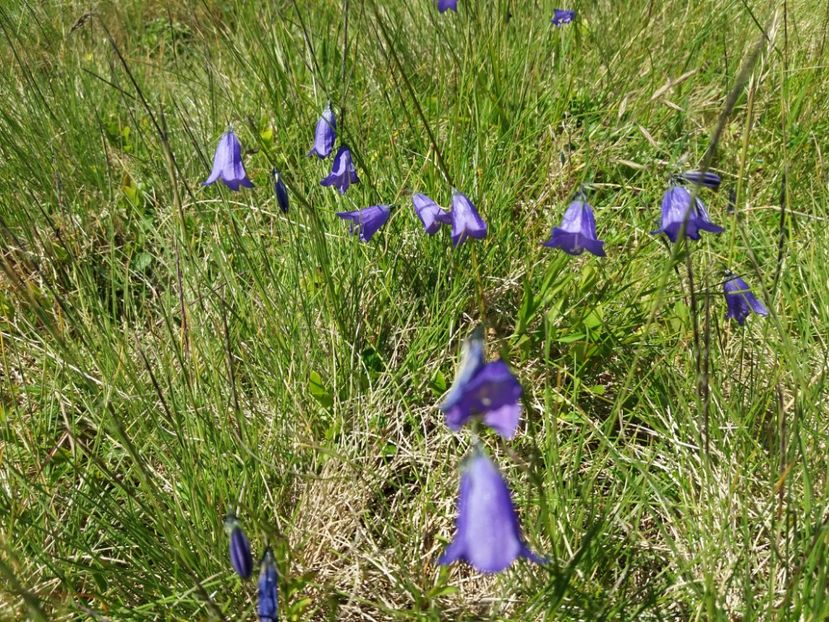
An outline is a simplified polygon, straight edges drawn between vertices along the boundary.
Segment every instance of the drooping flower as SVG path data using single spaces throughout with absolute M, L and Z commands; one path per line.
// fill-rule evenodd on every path
M 329 104 L 327 104 L 316 125 L 313 148 L 309 151 L 308 156 L 316 156 L 323 159 L 329 156 L 334 146 L 336 135 L 336 118 Z
M 467 238 L 484 239 L 487 234 L 487 226 L 470 200 L 464 194 L 457 190 L 453 189 L 450 217 L 452 228 L 451 238 L 454 246 L 458 246 L 464 242 Z
M 536 563 L 544 563 L 544 560 L 531 551 L 523 541 L 518 520 L 507 484 L 495 466 L 477 446 L 462 468 L 455 537 L 439 560 L 439 564 L 449 564 L 459 560 L 464 560 L 479 571 L 491 573 L 505 570 L 519 557 L 524 557 Z
M 570 204 L 565 213 L 561 226 L 553 228 L 550 239 L 543 243 L 546 247 L 559 248 L 572 255 L 580 255 L 583 251 L 587 250 L 597 256 L 606 256 L 603 247 L 604 242 L 597 239 L 596 226 L 594 215 L 591 206 L 587 203 L 583 194 L 579 193 Z
M 336 215 L 342 219 L 352 221 L 349 230 L 350 233 L 359 232 L 359 239 L 364 242 L 369 242 L 375 233 L 383 226 L 390 216 L 390 207 L 386 205 L 379 205 L 377 206 L 372 206 L 358 210 L 345 212 L 337 212 Z
M 489 363 L 485 363 L 482 327 L 478 327 L 464 343 L 460 362 L 455 379 L 446 397 L 439 407 L 444 414 L 447 426 L 454 431 L 458 430 L 473 417 L 481 417 L 484 423 L 506 439 L 511 439 L 517 431 L 522 409 L 520 399 L 523 391 L 521 386 L 504 361 L 500 359 Z
M 274 181 L 274 187 L 276 199 L 279 206 L 283 213 L 288 213 L 289 209 L 289 199 L 287 189 L 277 168 L 273 168 L 272 173 Z
M 228 129 L 220 138 L 215 152 L 212 170 L 208 179 L 201 185 L 206 186 L 220 180 L 229 188 L 234 191 L 238 191 L 241 186 L 252 188 L 253 184 L 248 178 L 243 165 L 241 154 L 241 144 L 232 129 Z
M 743 279 L 728 272 L 727 279 L 723 285 L 723 289 L 727 306 L 726 319 L 732 318 L 736 320 L 740 326 L 744 325 L 745 320 L 752 311 L 757 314 L 763 316 L 768 316 L 768 310 L 763 304 L 751 291 L 749 287 Z
M 710 171 L 687 171 L 680 174 L 679 177 L 683 181 L 694 184 L 704 186 L 710 189 L 717 190 L 721 183 L 721 179 L 719 175 Z
M 665 233 L 672 242 L 676 242 L 684 224 L 686 237 L 693 240 L 699 240 L 701 231 L 707 231 L 711 233 L 723 233 L 723 228 L 711 222 L 704 204 L 700 198 L 696 197 L 692 204 L 692 195 L 684 186 L 672 185 L 665 193 L 662 200 L 661 228 L 650 233 L 654 234 Z
M 271 548 L 267 547 L 264 552 L 260 567 L 260 573 L 258 585 L 258 592 L 257 613 L 260 622 L 277 622 L 278 618 L 278 597 L 277 572 L 274 557 Z
M 323 186 L 335 186 L 341 194 L 344 194 L 350 185 L 360 183 L 353 163 L 351 151 L 347 145 L 341 145 L 336 154 L 333 161 L 331 173 L 319 183 Z
M 421 221 L 427 234 L 432 235 L 436 233 L 440 228 L 442 224 L 452 225 L 451 214 L 443 209 L 434 201 L 429 197 L 420 193 L 413 193 L 412 199 L 414 210 Z
M 236 516 L 231 513 L 224 518 L 224 528 L 229 537 L 229 554 L 232 566 L 238 575 L 243 579 L 247 579 L 252 575 L 253 565 L 249 543 Z
M 554 15 L 551 21 L 552 24 L 558 27 L 562 25 L 571 23 L 574 19 L 576 14 L 574 10 L 560 9 L 555 9 Z
M 438 0 L 437 5 L 439 12 L 442 13 L 450 9 L 457 12 L 457 4 L 458 0 Z

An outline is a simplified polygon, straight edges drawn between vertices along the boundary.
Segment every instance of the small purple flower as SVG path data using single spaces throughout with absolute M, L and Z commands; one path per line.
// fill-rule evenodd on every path
M 444 210 L 435 202 L 429 197 L 420 193 L 413 193 L 412 200 L 415 212 L 421 221 L 427 234 L 432 235 L 437 232 L 442 224 L 447 224 L 451 225 L 451 217 L 450 213 Z
M 224 521 L 224 529 L 228 534 L 230 539 L 229 546 L 229 553 L 232 566 L 238 575 L 243 579 L 247 579 L 252 575 L 253 565 L 249 543 L 236 516 L 232 513 L 227 515 Z
M 487 226 L 480 216 L 472 202 L 460 191 L 453 189 L 453 193 L 450 214 L 452 230 L 451 237 L 454 246 L 458 246 L 464 242 L 467 238 L 484 239 L 487 234 Z
M 331 173 L 319 183 L 323 186 L 333 186 L 337 188 L 341 194 L 344 194 L 350 185 L 360 183 L 353 163 L 351 151 L 347 145 L 341 145 L 336 154 L 333 161 Z
M 283 213 L 288 213 L 289 209 L 289 199 L 287 189 L 277 168 L 273 168 L 272 173 L 274 181 L 274 187 L 276 199 L 279 206 Z
M 484 423 L 506 439 L 514 437 L 518 427 L 522 408 L 520 402 L 522 387 L 503 360 L 485 363 L 482 327 L 478 327 L 464 343 L 460 363 L 453 384 L 444 400 L 438 407 L 444 413 L 447 426 L 455 432 L 473 417 L 480 416 Z
M 711 222 L 704 204 L 697 196 L 692 204 L 692 198 L 690 192 L 683 186 L 673 185 L 663 195 L 661 225 L 660 229 L 650 232 L 654 234 L 665 233 L 672 242 L 676 242 L 685 223 L 685 236 L 690 239 L 695 240 L 701 239 L 699 231 L 707 231 L 713 233 L 722 233 L 725 229 Z
M 442 13 L 450 9 L 453 11 L 457 12 L 457 4 L 458 0 L 438 0 L 437 5 L 439 12 Z
M 703 172 L 699 171 L 687 171 L 679 175 L 680 180 L 693 184 L 704 186 L 710 189 L 717 190 L 722 182 L 720 176 L 715 173 L 708 171 Z
M 768 309 L 757 299 L 743 279 L 733 274 L 729 273 L 723 287 L 727 305 L 726 319 L 731 318 L 735 319 L 740 326 L 744 325 L 745 320 L 752 311 L 757 314 L 763 316 L 768 316 Z
M 257 612 L 260 622 L 277 622 L 278 618 L 278 588 L 277 581 L 278 577 L 273 554 L 271 548 L 267 547 L 265 551 L 261 562 L 258 586 L 258 595 Z
M 586 201 L 583 195 L 579 193 L 570 204 L 565 213 L 561 226 L 553 228 L 551 238 L 543 245 L 548 247 L 559 248 L 572 255 L 580 255 L 583 251 L 587 250 L 597 256 L 606 256 L 603 247 L 604 242 L 597 239 L 595 218 L 591 207 Z
M 309 151 L 308 156 L 316 156 L 322 159 L 326 158 L 332 151 L 336 137 L 336 118 L 329 104 L 327 104 L 323 112 L 316 125 L 315 132 L 314 144 L 311 150 Z
M 373 236 L 385 223 L 388 219 L 390 214 L 390 207 L 386 205 L 379 205 L 348 212 L 337 212 L 336 215 L 342 219 L 352 221 L 348 231 L 353 234 L 355 230 L 359 230 L 359 239 L 364 242 L 369 242 Z
M 576 14 L 574 10 L 560 9 L 555 9 L 554 15 L 552 19 L 551 18 L 551 23 L 558 27 L 562 25 L 571 23 L 574 19 Z
M 234 191 L 238 191 L 241 186 L 252 188 L 253 184 L 248 178 L 243 165 L 241 154 L 241 144 L 231 128 L 220 137 L 215 153 L 212 170 L 208 179 L 201 185 L 206 186 L 220 180 L 229 188 Z
M 467 459 L 462 467 L 455 537 L 439 560 L 440 564 L 449 564 L 459 560 L 464 560 L 479 571 L 490 573 L 499 572 L 506 569 L 519 557 L 524 557 L 536 563 L 543 564 L 544 560 L 532 552 L 523 541 L 518 520 L 507 484 L 495 466 L 480 449 L 476 448 L 471 458 Z

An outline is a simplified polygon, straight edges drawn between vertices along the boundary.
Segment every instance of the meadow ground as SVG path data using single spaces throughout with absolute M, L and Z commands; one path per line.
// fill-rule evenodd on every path
M 432 1 L 324 0 L 46 1 L 11 0 L 0 7 L 0 265 L 0 618 L 48 620 L 251 620 L 256 586 L 240 582 L 229 567 L 222 516 L 236 509 L 258 555 L 266 538 L 275 546 L 283 617 L 287 620 L 821 620 L 828 618 L 829 506 L 827 471 L 827 331 L 829 327 L 829 172 L 826 165 L 829 5 L 823 0 L 573 0 L 579 19 L 562 29 L 551 25 L 551 0 L 460 0 L 460 12 L 439 15 Z M 481 436 L 509 483 L 528 543 L 550 559 L 544 567 L 520 561 L 497 576 L 434 563 L 453 535 L 460 459 L 470 447 L 470 434 L 450 432 L 436 406 L 452 379 L 462 339 L 484 321 L 491 355 L 507 359 L 524 387 L 522 426 L 513 442 Z M 674 247 L 653 235 L 669 176 L 700 165 L 724 111 L 722 131 L 710 166 L 724 177 L 720 192 L 703 191 L 712 219 L 727 231 Z M 490 227 L 488 238 L 452 248 L 447 230 L 428 238 L 412 212 L 410 192 L 421 191 L 447 205 L 453 185 L 471 197 Z M 318 185 L 331 163 L 307 157 L 317 116 L 329 98 L 339 115 L 339 137 L 352 147 L 361 181 L 344 195 Z M 577 256 L 540 246 L 580 185 L 586 185 L 608 257 Z M 235 193 L 220 185 L 204 187 L 216 142 L 230 123 L 245 146 L 244 163 L 256 187 Z M 727 267 L 742 275 L 771 311 L 741 326 L 724 320 L 723 272 Z M 379 203 L 395 205 L 391 218 L 369 244 L 362 244 L 333 213 Z M 269 172 L 281 168 L 293 203 L 286 216 L 276 206 Z

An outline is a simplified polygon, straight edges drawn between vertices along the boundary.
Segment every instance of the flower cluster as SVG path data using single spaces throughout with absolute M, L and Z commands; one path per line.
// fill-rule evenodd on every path
M 260 564 L 260 574 L 258 584 L 257 612 L 260 622 L 278 622 L 278 577 L 275 561 L 271 547 L 266 546 Z M 229 537 L 229 555 L 231 563 L 235 571 L 243 580 L 247 580 L 251 577 L 253 570 L 253 562 L 249 542 L 235 514 L 229 513 L 224 520 L 224 528 Z

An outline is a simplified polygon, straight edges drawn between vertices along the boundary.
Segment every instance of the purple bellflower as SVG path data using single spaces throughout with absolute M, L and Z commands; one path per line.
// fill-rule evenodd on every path
M 686 171 L 678 176 L 679 179 L 685 182 L 703 186 L 713 190 L 717 190 L 722 182 L 720 176 L 715 173 L 708 171 Z
M 253 184 L 248 178 L 243 165 L 241 154 L 241 144 L 232 129 L 228 129 L 220 138 L 215 152 L 212 170 L 208 179 L 201 185 L 206 186 L 220 180 L 229 188 L 234 191 L 238 191 L 241 186 L 252 188 Z
M 288 213 L 289 209 L 289 199 L 287 189 L 277 168 L 273 168 L 272 173 L 274 181 L 274 189 L 277 203 L 283 213 Z
M 260 622 L 277 622 L 278 618 L 278 590 L 277 579 L 278 577 L 273 554 L 271 548 L 267 546 L 262 559 L 258 587 L 258 591 L 257 614 Z
M 436 233 L 440 228 L 442 224 L 452 225 L 451 214 L 443 209 L 434 201 L 429 197 L 420 193 L 413 193 L 412 199 L 414 210 L 421 221 L 427 234 L 432 235 Z
M 595 218 L 591 207 L 586 201 L 583 193 L 578 193 L 565 212 L 561 226 L 553 228 L 550 239 L 544 242 L 544 246 L 561 249 L 570 255 L 580 255 L 586 250 L 597 256 L 606 256 L 603 248 L 604 242 L 597 239 Z
M 238 575 L 243 579 L 247 579 L 252 575 L 253 565 L 249 542 L 242 529 L 237 517 L 232 513 L 227 515 L 224 521 L 224 529 L 228 534 L 230 539 L 229 546 L 229 553 L 232 566 Z
M 464 194 L 457 190 L 453 189 L 453 192 L 450 215 L 452 229 L 451 238 L 454 246 L 458 246 L 464 242 L 467 238 L 484 239 L 487 234 L 487 226 L 470 200 Z
M 342 219 L 352 221 L 348 232 L 353 233 L 359 230 L 359 239 L 363 242 L 369 242 L 375 233 L 385 224 L 389 217 L 391 210 L 389 206 L 385 205 L 378 205 L 365 208 L 358 210 L 346 212 L 337 212 L 336 215 Z
M 672 242 L 676 242 L 684 225 L 686 237 L 693 240 L 700 239 L 700 231 L 706 231 L 712 233 L 722 233 L 725 229 L 712 223 L 702 200 L 696 197 L 692 203 L 691 193 L 683 186 L 673 185 L 665 193 L 662 200 L 661 228 L 650 233 L 654 234 L 665 233 Z
M 360 183 L 353 163 L 351 151 L 347 145 L 341 145 L 336 154 L 333 161 L 331 173 L 319 183 L 323 186 L 333 186 L 337 188 L 341 194 L 344 194 L 350 185 Z
M 551 21 L 552 24 L 558 27 L 562 25 L 571 23 L 574 19 L 576 14 L 574 10 L 560 9 L 555 9 L 554 15 Z
M 506 569 L 520 556 L 537 563 L 544 563 L 543 559 L 532 552 L 523 541 L 518 520 L 507 484 L 495 466 L 477 446 L 462 467 L 455 537 L 439 560 L 439 564 L 448 564 L 462 559 L 479 571 L 490 573 L 499 572 Z
M 728 272 L 723 288 L 727 306 L 726 319 L 732 318 L 737 321 L 740 326 L 744 325 L 745 320 L 752 311 L 757 314 L 763 316 L 768 316 L 768 310 L 751 291 L 745 281 L 741 278 Z
M 329 104 L 327 104 L 323 112 L 316 125 L 315 131 L 314 144 L 311 150 L 309 151 L 308 156 L 316 156 L 323 159 L 329 156 L 333 148 L 336 137 L 336 118 Z
M 443 14 L 445 11 L 450 10 L 457 12 L 457 4 L 458 0 L 438 0 L 437 3 L 438 11 Z
M 455 379 L 446 397 L 439 407 L 444 414 L 447 426 L 455 432 L 473 417 L 480 416 L 485 424 L 506 439 L 511 439 L 517 431 L 522 409 L 520 399 L 523 391 L 521 386 L 503 360 L 486 363 L 484 357 L 483 329 L 479 326 L 464 343 L 460 362 Z

